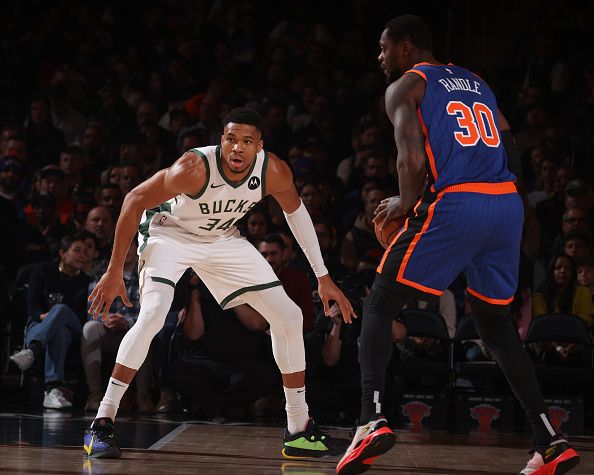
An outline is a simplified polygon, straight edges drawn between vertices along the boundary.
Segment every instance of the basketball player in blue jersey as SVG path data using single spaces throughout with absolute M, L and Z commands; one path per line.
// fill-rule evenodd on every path
M 392 352 L 391 322 L 411 297 L 439 297 L 462 270 L 466 272 L 473 317 L 480 336 L 496 359 L 525 411 L 534 435 L 534 455 L 522 471 L 522 475 L 557 475 L 565 473 L 579 463 L 579 456 L 553 429 L 546 415 L 547 409 L 530 359 L 523 349 L 507 312 L 516 289 L 524 207 L 514 184 L 519 169 L 509 126 L 498 110 L 493 92 L 483 80 L 466 69 L 450 64 L 441 64 L 433 57 L 431 35 L 425 22 L 416 16 L 406 15 L 391 20 L 382 31 L 378 61 L 390 81 L 400 74 L 400 78 L 389 85 L 385 93 L 386 112 L 394 127 L 400 195 L 383 201 L 376 210 L 375 222 L 381 224 L 405 215 L 410 216 L 381 259 L 371 292 L 365 302 L 360 343 L 362 390 L 361 424 L 336 470 L 340 475 L 366 472 L 375 458 L 389 450 L 395 443 L 395 437 L 382 413 L 386 369 Z
M 114 439 L 114 422 L 121 398 L 146 356 L 152 339 L 161 328 L 172 303 L 176 283 L 187 268 L 192 267 L 224 309 L 248 304 L 269 322 L 274 357 L 281 372 L 286 400 L 287 423 L 282 452 L 287 459 L 341 455 L 349 444 L 347 440 L 333 438 L 318 429 L 309 415 L 305 395 L 305 358 L 302 331 L 302 315 L 298 306 L 287 296 L 273 270 L 257 249 L 241 236 L 235 225 L 236 221 L 265 196 L 272 195 L 282 208 L 289 226 L 308 259 L 318 280 L 318 291 L 327 315 L 331 300 L 338 304 L 347 323 L 356 317 L 349 301 L 332 281 L 324 264 L 312 221 L 295 188 L 290 167 L 276 156 L 263 150 L 263 119 L 257 112 L 246 107 L 231 110 L 224 121 L 224 129 L 220 145 L 193 149 L 185 153 L 170 167 L 157 172 L 126 195 L 116 227 L 112 256 L 108 268 L 89 297 L 91 314 L 97 317 L 106 315 L 114 298 L 119 297 L 129 306 L 123 279 L 123 264 L 130 242 L 139 230 L 139 273 L 141 304 L 138 320 L 121 342 L 112 375 L 95 420 L 85 434 L 83 448 L 88 457 L 118 458 L 121 452 Z

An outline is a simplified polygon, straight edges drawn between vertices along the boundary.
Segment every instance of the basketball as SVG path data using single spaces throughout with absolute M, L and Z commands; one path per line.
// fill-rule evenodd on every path
M 375 230 L 375 234 L 377 239 L 384 249 L 387 249 L 390 244 L 395 237 L 401 229 L 408 215 L 404 215 L 389 221 L 384 224 L 383 228 L 380 228 L 380 223 L 375 223 L 374 226 Z

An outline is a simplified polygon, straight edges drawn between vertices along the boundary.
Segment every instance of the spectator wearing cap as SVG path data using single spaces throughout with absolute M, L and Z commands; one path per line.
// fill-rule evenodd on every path
M 0 196 L 12 203 L 17 211 L 20 220 L 24 220 L 24 212 L 25 198 L 20 188 L 24 178 L 24 173 L 23 164 L 17 159 L 11 156 L 7 156 L 0 160 Z
M 65 177 L 64 173 L 60 167 L 56 165 L 47 165 L 38 172 L 37 177 L 37 193 L 51 195 L 54 199 L 56 208 L 57 216 L 60 222 L 65 225 L 69 222 L 73 210 L 71 200 L 66 195 L 66 190 Z M 36 214 L 30 205 L 25 208 L 25 214 L 28 220 L 31 224 L 35 224 L 36 220 Z
M 42 96 L 36 96 L 30 103 L 30 108 L 28 116 L 25 122 L 25 135 L 27 142 L 29 153 L 29 160 L 32 166 L 36 168 L 57 162 L 61 150 L 65 144 L 64 134 L 52 125 L 51 118 L 50 104 L 47 98 Z
M 26 209 L 31 211 L 26 215 L 28 219 L 25 228 L 25 262 L 29 263 L 46 261 L 57 255 L 61 240 L 67 233 L 67 227 L 60 222 L 58 218 L 56 203 L 55 199 L 51 194 L 45 193 L 39 193 L 32 197 Z

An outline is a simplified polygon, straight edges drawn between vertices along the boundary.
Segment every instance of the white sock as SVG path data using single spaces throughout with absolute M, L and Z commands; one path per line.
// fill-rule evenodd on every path
M 294 434 L 303 431 L 309 419 L 308 406 L 305 397 L 305 387 L 297 388 L 290 388 L 284 387 L 286 401 L 287 427 L 290 434 Z
M 105 394 L 100 404 L 96 418 L 101 418 L 108 417 L 114 422 L 120 402 L 125 392 L 129 385 L 118 380 L 110 376 L 110 380 Z

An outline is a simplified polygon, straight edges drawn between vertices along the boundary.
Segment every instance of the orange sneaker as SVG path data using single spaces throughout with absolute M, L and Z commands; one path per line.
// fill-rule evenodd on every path
M 520 473 L 520 475 L 560 475 L 565 474 L 580 463 L 580 455 L 572 448 L 571 448 L 566 440 L 560 437 L 556 437 L 545 451 L 544 455 L 535 450 L 533 456 L 529 461 L 526 466 Z

